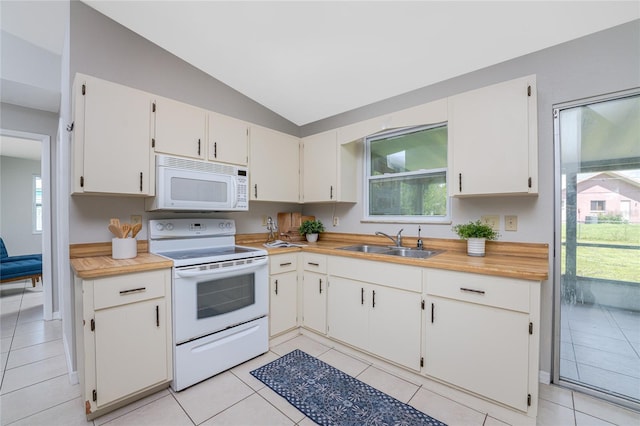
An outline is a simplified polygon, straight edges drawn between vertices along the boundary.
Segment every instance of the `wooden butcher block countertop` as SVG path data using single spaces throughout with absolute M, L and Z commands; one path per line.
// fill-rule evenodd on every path
M 514 243 L 490 241 L 486 243 L 486 257 L 474 257 L 466 255 L 466 241 L 443 239 L 423 239 L 425 249 L 445 250 L 443 252 L 426 259 L 421 259 L 387 255 L 339 250 L 340 247 L 359 244 L 390 245 L 390 241 L 383 237 L 365 235 L 327 232 L 321 234 L 320 239 L 315 243 L 304 242 L 305 247 L 267 248 L 263 246 L 267 234 L 253 234 L 237 235 L 236 244 L 266 249 L 272 255 L 300 251 L 342 256 L 416 266 L 507 277 L 539 281 L 548 279 L 549 274 L 548 251 L 548 244 L 528 243 Z M 416 247 L 417 237 L 403 237 L 403 247 Z
M 155 255 L 147 252 L 147 246 L 146 241 L 138 241 L 138 253 L 135 258 L 125 259 L 113 259 L 111 256 L 111 243 L 103 243 L 75 244 L 70 246 L 71 265 L 78 277 L 85 279 L 98 278 L 128 273 L 141 272 L 160 269 L 171 268 L 173 265 L 173 261 L 164 257 Z
M 242 234 L 236 236 L 236 244 L 265 249 L 272 255 L 300 251 L 380 261 L 415 266 L 539 281 L 548 279 L 549 274 L 548 253 L 548 245 L 535 243 L 486 242 L 486 257 L 474 257 L 466 255 L 466 242 L 461 240 L 423 238 L 425 249 L 445 250 L 439 254 L 426 259 L 422 259 L 340 250 L 340 247 L 359 244 L 390 245 L 390 241 L 383 237 L 358 234 L 324 232 L 317 243 L 304 243 L 305 247 L 273 248 L 265 248 L 266 234 Z M 173 264 L 170 259 L 148 253 L 146 241 L 138 241 L 138 255 L 131 259 L 114 259 L 110 256 L 111 243 L 76 244 L 70 246 L 71 264 L 76 274 L 82 278 L 95 278 L 121 274 L 167 268 L 171 268 Z M 413 237 L 403 237 L 403 247 L 416 247 L 417 238 Z

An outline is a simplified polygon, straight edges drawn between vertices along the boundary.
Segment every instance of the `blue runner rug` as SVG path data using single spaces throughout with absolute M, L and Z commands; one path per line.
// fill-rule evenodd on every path
M 287 400 L 308 417 L 319 425 L 415 425 L 446 426 L 445 424 L 325 363 L 299 350 L 295 350 L 274 361 L 250 372 L 254 376 Z

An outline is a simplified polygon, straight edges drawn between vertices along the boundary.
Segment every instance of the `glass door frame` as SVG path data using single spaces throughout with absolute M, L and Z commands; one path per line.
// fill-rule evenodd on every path
M 640 411 L 640 405 L 632 401 L 572 382 L 560 379 L 561 299 L 561 291 L 562 267 L 561 263 L 562 243 L 562 170 L 559 120 L 561 110 L 614 100 L 627 97 L 640 95 L 640 87 L 628 90 L 611 93 L 553 105 L 553 130 L 554 152 L 554 225 L 553 268 L 554 273 L 553 284 L 553 313 L 552 366 L 551 379 L 552 383 L 589 395 Z

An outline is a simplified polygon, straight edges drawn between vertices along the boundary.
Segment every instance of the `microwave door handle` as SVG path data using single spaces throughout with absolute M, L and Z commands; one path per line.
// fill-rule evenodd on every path
M 199 270 L 193 271 L 176 269 L 176 275 L 180 277 L 187 278 L 203 276 L 210 275 L 218 275 L 218 274 L 234 272 L 252 269 L 256 269 L 266 264 L 266 259 L 247 265 L 239 266 L 227 268 L 216 270 L 205 270 L 203 271 Z
M 233 180 L 232 178 L 233 188 L 233 197 L 234 203 L 233 208 L 236 208 L 238 204 L 238 197 L 237 182 L 235 178 Z

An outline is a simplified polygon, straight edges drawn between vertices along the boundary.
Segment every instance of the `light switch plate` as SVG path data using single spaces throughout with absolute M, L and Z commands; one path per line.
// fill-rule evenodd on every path
M 481 221 L 486 224 L 487 224 L 492 227 L 493 230 L 498 231 L 499 231 L 500 225 L 500 217 L 497 215 L 483 215 L 485 216 L 481 216 Z
M 505 231 L 517 231 L 518 223 L 518 217 L 515 215 L 505 215 Z
M 143 222 L 142 221 L 142 216 L 140 215 L 131 215 L 130 217 L 130 221 L 131 225 L 135 225 L 135 224 Z

